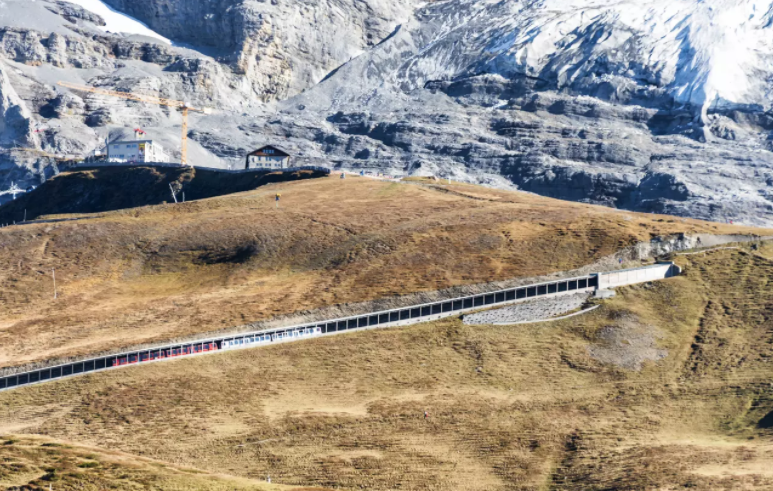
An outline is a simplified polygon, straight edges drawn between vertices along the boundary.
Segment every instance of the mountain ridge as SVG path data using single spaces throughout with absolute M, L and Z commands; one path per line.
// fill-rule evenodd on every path
M 773 222 L 773 117 L 770 112 L 768 74 L 773 75 L 773 44 L 769 40 L 773 3 L 681 0 L 640 5 L 630 2 L 563 0 L 487 2 L 452 0 L 433 2 L 328 0 L 311 7 L 293 0 L 258 2 L 235 0 L 203 4 L 178 0 L 144 0 L 140 5 L 111 0 L 106 3 L 161 31 L 175 46 L 133 34 L 108 33 L 78 5 L 62 10 L 67 2 L 44 0 L 32 8 L 41 9 L 40 19 L 23 27 L 0 13 L 0 70 L 7 81 L 0 92 L 22 94 L 18 112 L 6 101 L 1 114 L 21 133 L 6 137 L 0 151 L 0 193 L 13 183 L 34 184 L 56 172 L 48 159 L 11 152 L 17 142 L 53 153 L 88 152 L 138 125 L 178 156 L 180 116 L 158 108 L 51 88 L 59 79 L 189 101 L 218 110 L 216 114 L 194 118 L 189 135 L 192 160 L 211 166 L 233 166 L 246 152 L 266 143 L 282 144 L 302 163 L 412 175 L 434 175 L 626 209 L 762 225 Z M 229 25 L 221 39 L 214 39 L 210 28 Z M 5 0 L 6 9 L 19 9 L 20 0 Z

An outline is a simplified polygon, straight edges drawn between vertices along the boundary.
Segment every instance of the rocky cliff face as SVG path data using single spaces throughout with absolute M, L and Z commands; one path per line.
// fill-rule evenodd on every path
M 312 86 L 324 78 L 329 72 L 378 43 L 389 35 L 396 26 L 409 18 L 414 0 L 324 0 L 313 2 L 286 0 L 105 0 L 108 4 L 141 20 L 166 37 L 198 47 L 213 48 L 219 60 L 228 63 L 235 71 L 246 75 L 253 85 L 256 99 L 267 100 L 292 96 Z
M 401 174 L 431 174 L 522 189 L 555 197 L 639 210 L 760 224 L 773 223 L 773 122 L 768 95 L 773 87 L 773 2 L 669 0 L 641 3 L 604 0 L 487 1 L 451 0 L 423 3 L 411 0 L 326 0 L 310 3 L 297 0 L 103 0 L 114 8 L 133 16 L 173 43 L 107 31 L 101 18 L 77 5 L 59 0 L 38 1 L 4 0 L 10 11 L 0 12 L 0 65 L 7 77 L 2 93 L 16 93 L 15 102 L 3 102 L 5 151 L 0 151 L 0 192 L 13 181 L 29 182 L 45 177 L 50 161 L 12 152 L 10 142 L 58 153 L 87 153 L 107 138 L 128 134 L 136 126 L 142 127 L 174 154 L 179 145 L 179 114 L 157 107 L 53 88 L 60 79 L 184 100 L 216 109 L 215 115 L 194 117 L 190 133 L 193 162 L 214 166 L 241 165 L 243 154 L 261 144 L 276 143 L 293 153 L 296 161 Z

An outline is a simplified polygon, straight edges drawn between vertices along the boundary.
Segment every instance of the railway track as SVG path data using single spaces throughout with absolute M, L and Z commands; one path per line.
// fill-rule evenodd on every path
M 527 300 L 571 294 L 663 279 L 680 274 L 680 269 L 671 262 L 651 266 L 601 273 L 522 286 L 491 292 L 366 314 L 299 325 L 168 345 L 81 360 L 60 365 L 20 372 L 0 378 L 0 391 L 53 381 L 94 372 L 115 369 L 135 365 L 238 349 L 250 348 L 360 330 L 410 325 L 439 319 L 489 307 L 506 305 Z

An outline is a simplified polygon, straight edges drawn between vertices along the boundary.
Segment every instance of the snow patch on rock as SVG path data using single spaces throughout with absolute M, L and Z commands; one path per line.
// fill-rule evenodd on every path
M 135 35 L 139 35 L 153 38 L 168 44 L 173 44 L 170 40 L 150 29 L 147 25 L 132 17 L 118 11 L 110 7 L 101 0 L 67 0 L 70 2 L 78 5 L 102 17 L 105 21 L 106 25 L 100 28 L 107 32 L 121 33 Z

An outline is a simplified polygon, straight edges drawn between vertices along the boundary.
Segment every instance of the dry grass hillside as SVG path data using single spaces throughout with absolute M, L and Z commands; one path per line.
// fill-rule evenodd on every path
M 229 327 L 301 310 L 461 285 L 543 274 L 580 267 L 651 236 L 680 232 L 763 233 L 756 229 L 627 212 L 474 186 L 384 182 L 365 178 L 329 178 L 270 185 L 252 191 L 176 205 L 161 205 L 87 215 L 50 216 L 61 221 L 0 228 L 0 366 L 11 366 L 37 360 L 76 355 Z M 52 271 L 55 267 L 59 299 L 53 299 Z M 281 206 L 276 210 L 274 196 L 281 192 Z
M 22 194 L 19 198 L 0 207 L 0 224 L 16 223 L 55 213 L 92 213 L 154 205 L 170 202 L 202 199 L 253 190 L 269 183 L 287 182 L 326 176 L 323 172 L 308 170 L 289 172 L 269 172 L 229 173 L 186 167 L 145 167 L 139 166 L 79 168 L 62 172 L 31 192 Z M 173 188 L 177 194 L 174 198 L 170 192 Z
M 270 484 L 264 480 L 260 481 L 228 476 L 211 474 L 194 469 L 177 467 L 166 463 L 138 457 L 128 454 L 37 437 L 4 438 L 0 443 L 0 486 L 4 489 L 29 491 L 55 489 L 59 491 L 100 491 L 108 489 L 132 490 L 151 489 L 161 491 L 325 491 L 324 488 L 299 487 Z
M 773 489 L 773 367 L 773 245 L 677 257 L 686 274 L 664 281 L 624 288 L 592 313 L 558 322 L 515 326 L 466 326 L 457 318 L 405 328 L 370 331 L 112 371 L 0 393 L 0 434 L 32 434 L 109 448 L 173 464 L 254 479 L 270 474 L 276 482 L 289 485 L 378 490 L 672 490 L 688 488 L 704 490 Z M 420 196 L 430 190 L 403 188 Z

